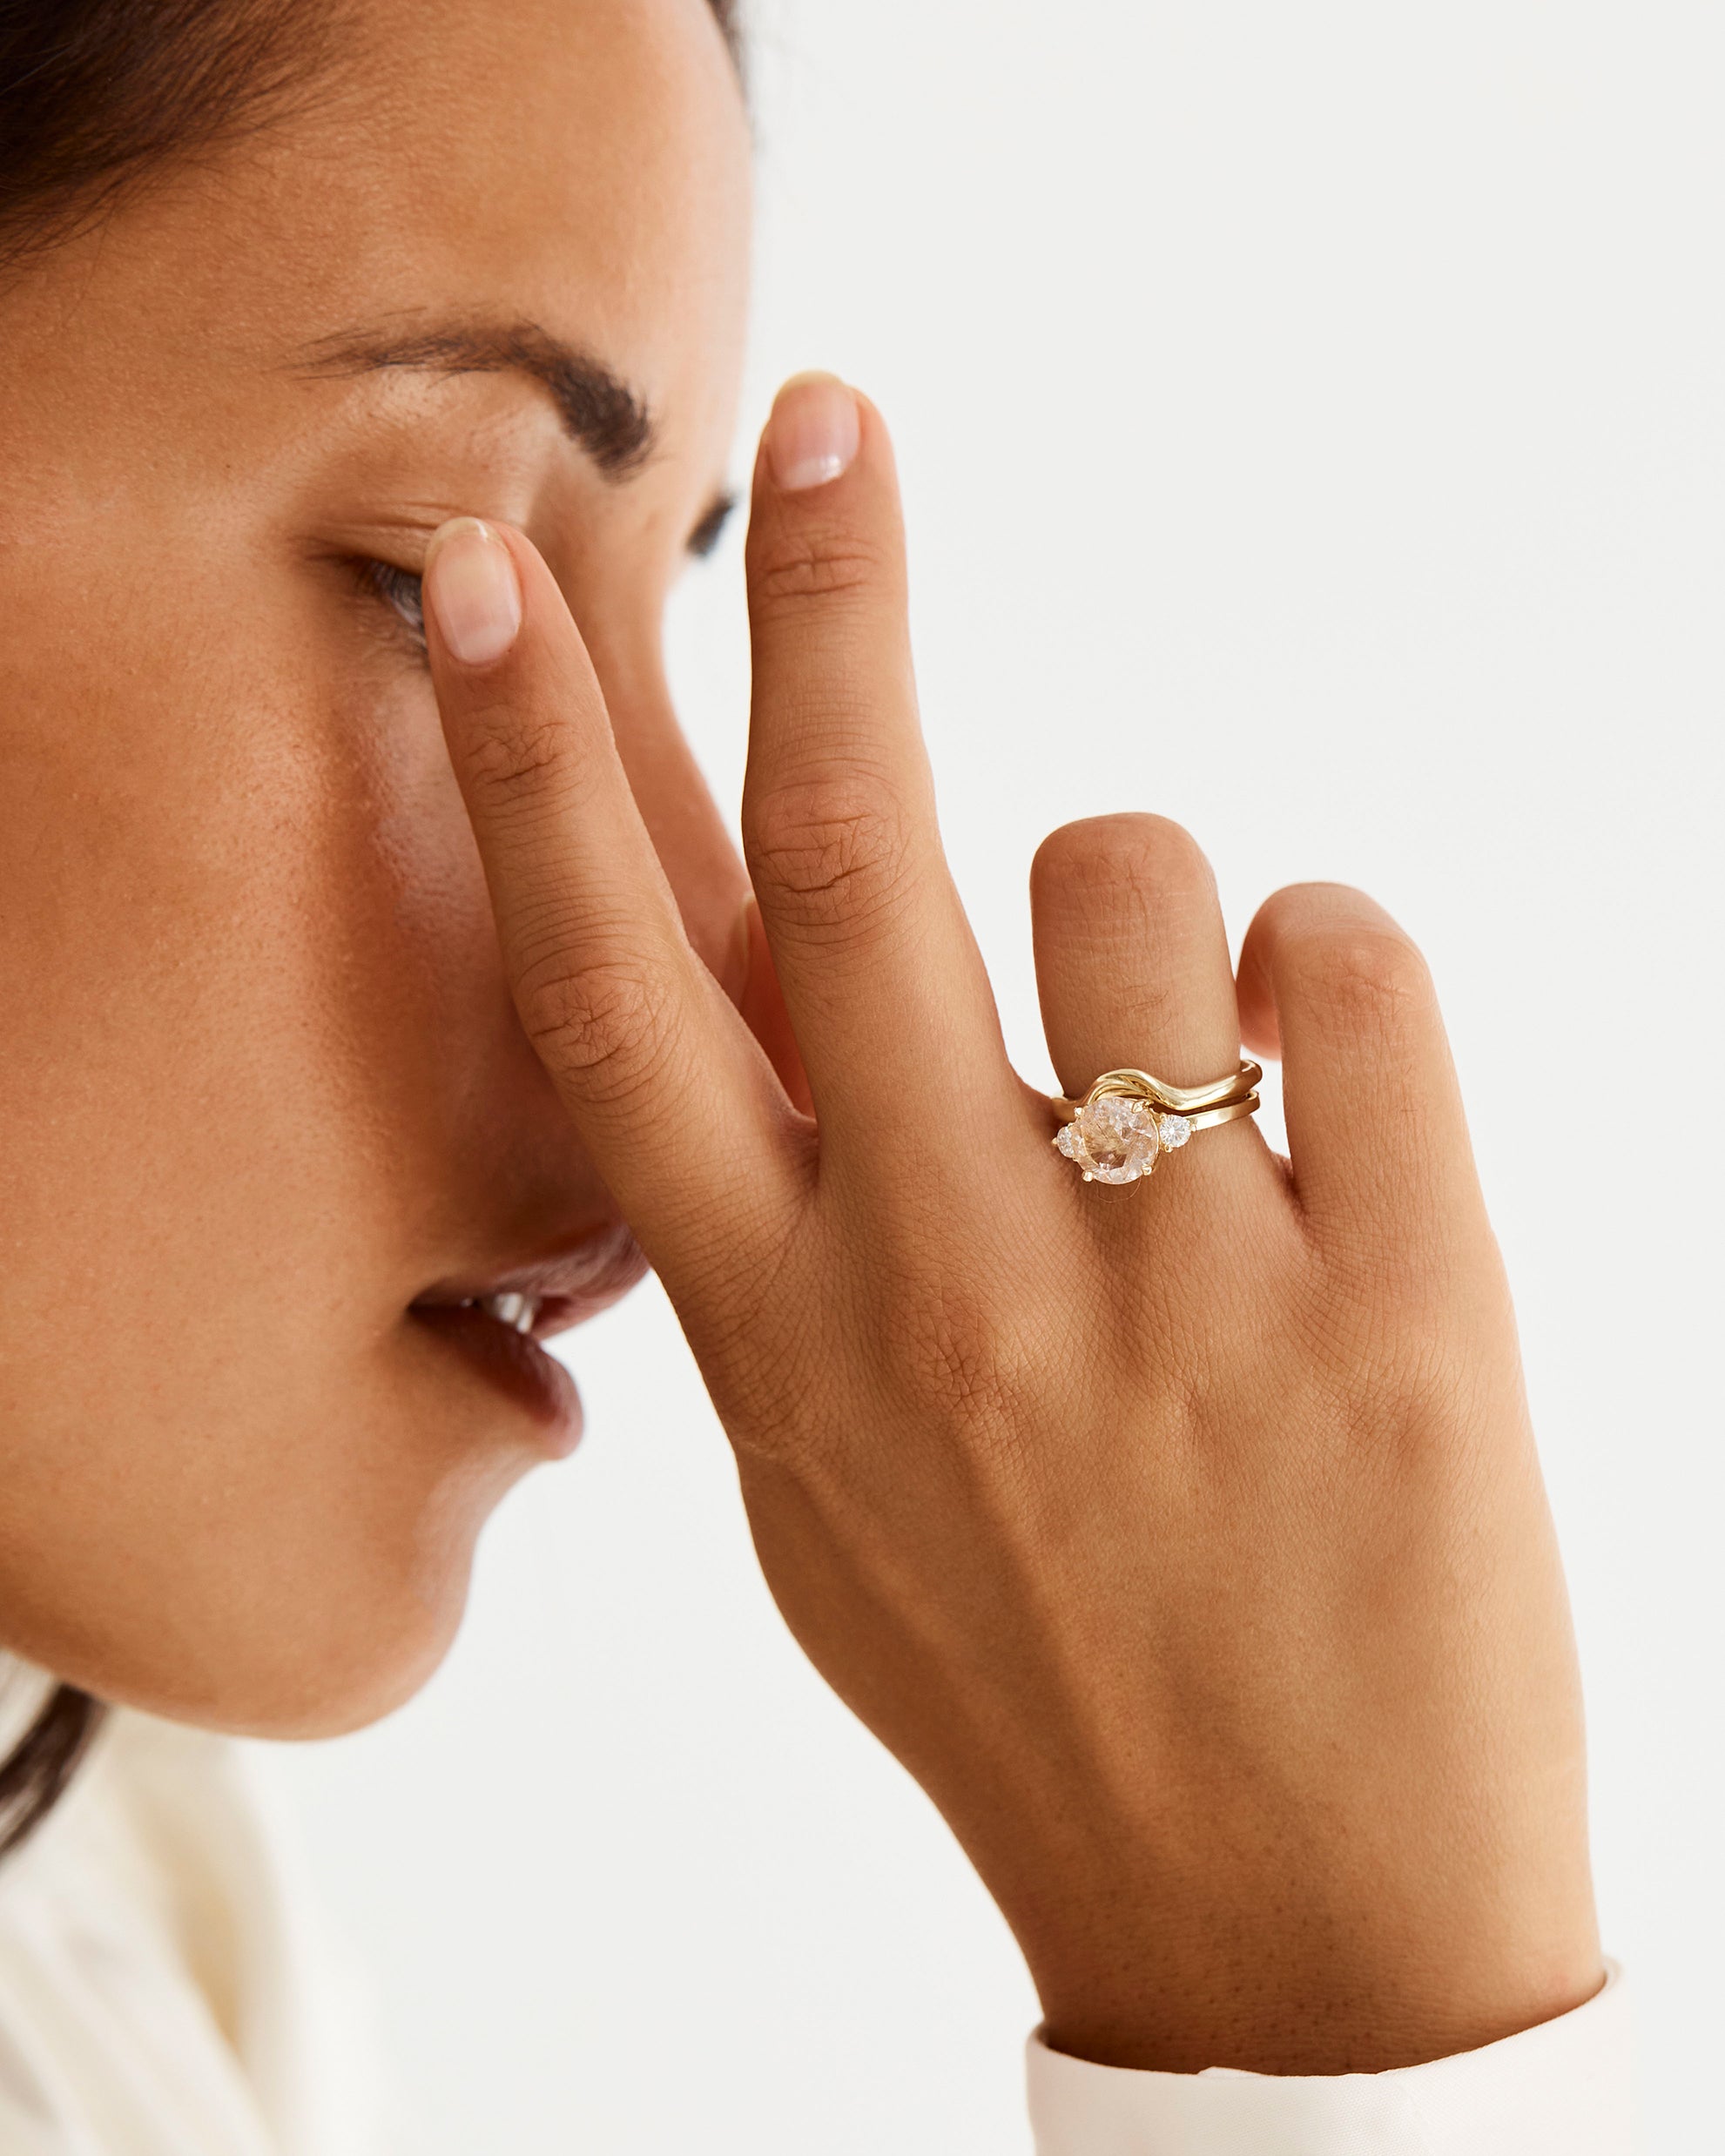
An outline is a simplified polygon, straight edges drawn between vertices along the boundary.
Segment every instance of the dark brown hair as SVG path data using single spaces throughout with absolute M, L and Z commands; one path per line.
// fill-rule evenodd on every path
M 152 173 L 277 120 L 313 86 L 337 57 L 338 0 L 0 0 L 0 266 L 12 266 L 60 244 L 99 219 L 124 192 Z M 104 1707 L 76 1687 L 57 1686 L 21 1740 L 0 1762 L 0 1857 L 17 1847 L 57 1802 L 99 1725 Z M 709 0 L 735 57 L 740 56 L 736 0 Z
M 0 262 L 50 248 L 98 217 L 123 192 L 151 173 L 278 119 L 338 61 L 343 0 L 0 0 Z M 737 0 L 709 0 L 732 53 L 741 62 Z
M 20 1843 L 60 1796 L 99 1725 L 104 1708 L 86 1694 L 71 1686 L 57 1686 L 17 1744 L 0 1762 L 0 1858 Z
M 14 260 L 51 248 L 101 216 L 120 194 L 151 173 L 266 123 L 313 81 L 331 57 L 333 17 L 328 0 L 0 0 L 0 259 Z

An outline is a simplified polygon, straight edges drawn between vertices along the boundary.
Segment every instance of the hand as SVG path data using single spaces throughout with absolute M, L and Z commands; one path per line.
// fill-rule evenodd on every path
M 1242 1041 L 1284 1058 L 1290 1167 L 1242 1122 L 1202 1133 L 1142 1187 L 1087 1186 L 1052 1147 L 1049 1108 L 1008 1066 L 984 970 L 940 851 L 913 688 L 896 488 L 885 428 L 865 400 L 817 377 L 782 394 L 757 468 L 748 556 L 756 685 L 743 823 L 747 865 L 815 1113 L 805 1116 L 689 945 L 617 758 L 596 676 L 549 572 L 519 534 L 454 529 L 427 570 L 434 673 L 522 1021 L 673 1300 L 736 1452 L 757 1549 L 781 1611 L 817 1666 L 940 1807 L 1022 1944 L 1057 2047 L 1115 2065 L 1327 2073 L 1405 2065 L 1474 2045 L 1569 2009 L 1601 1981 L 1586 1851 L 1581 1722 L 1564 1592 L 1523 1399 L 1512 1316 L 1427 972 L 1408 939 L 1366 898 L 1329 886 L 1282 892 L 1253 922 L 1236 983 L 1209 868 L 1186 834 L 1154 817 L 1115 816 L 1056 832 L 1032 870 L 1036 959 L 1049 1052 L 1068 1094 L 1120 1064 L 1191 1085 L 1230 1069 Z M 751 1001 L 773 1003 L 761 947 Z

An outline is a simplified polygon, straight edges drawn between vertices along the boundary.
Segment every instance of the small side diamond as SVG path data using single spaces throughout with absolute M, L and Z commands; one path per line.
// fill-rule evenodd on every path
M 1068 1159 L 1075 1157 L 1075 1142 L 1072 1126 L 1068 1124 L 1062 1127 L 1056 1135 L 1055 1142 L 1057 1149 Z
M 1188 1117 L 1174 1115 L 1162 1116 L 1160 1122 L 1159 1140 L 1162 1149 L 1169 1151 L 1183 1147 L 1192 1135 L 1192 1126 Z

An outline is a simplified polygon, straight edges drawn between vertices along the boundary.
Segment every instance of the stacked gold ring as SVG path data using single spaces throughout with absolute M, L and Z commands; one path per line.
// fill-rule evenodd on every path
M 1230 1075 L 1196 1088 L 1176 1088 L 1141 1069 L 1113 1069 L 1096 1079 L 1081 1102 L 1058 1096 L 1050 1102 L 1062 1126 L 1051 1142 L 1080 1169 L 1084 1180 L 1125 1185 L 1149 1175 L 1162 1154 L 1183 1148 L 1198 1131 L 1252 1115 L 1262 1103 L 1257 1088 L 1263 1074 L 1257 1063 L 1243 1061 Z

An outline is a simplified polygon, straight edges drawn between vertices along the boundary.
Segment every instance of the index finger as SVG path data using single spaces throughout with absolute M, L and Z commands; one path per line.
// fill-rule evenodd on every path
M 557 585 L 529 540 L 509 528 L 459 518 L 435 535 L 423 580 L 428 649 L 446 737 L 482 857 L 516 1010 L 593 1160 L 669 1287 L 704 1254 L 734 1262 L 749 1222 L 794 1198 L 798 1180 L 787 1137 L 794 1116 L 759 1047 L 691 946 L 618 757 L 600 684 Z

